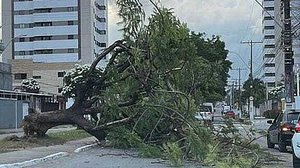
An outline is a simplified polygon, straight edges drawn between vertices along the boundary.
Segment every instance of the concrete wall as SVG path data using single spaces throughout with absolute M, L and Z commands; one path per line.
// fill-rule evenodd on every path
M 11 90 L 12 88 L 12 81 L 11 66 L 9 64 L 5 64 L 0 62 L 0 89 L 3 90 Z
M 3 129 L 7 129 L 16 128 L 16 118 L 17 120 L 17 126 L 18 128 L 21 127 L 21 123 L 23 118 L 23 101 L 17 101 L 17 106 L 15 105 L 16 101 L 12 100 L 4 99 L 0 99 L 0 128 Z M 16 112 L 15 110 L 17 107 L 17 115 L 16 117 Z

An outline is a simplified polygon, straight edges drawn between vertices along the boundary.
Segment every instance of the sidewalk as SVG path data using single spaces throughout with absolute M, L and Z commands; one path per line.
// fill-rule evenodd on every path
M 19 136 L 19 137 L 24 135 L 23 129 L 21 128 L 17 128 L 19 129 L 0 129 L 0 140 L 1 140 L 8 136 L 14 135 Z M 65 125 L 67 126 L 62 126 L 54 127 L 48 130 L 47 133 L 52 133 L 66 131 L 72 130 L 76 129 L 76 127 L 69 125 Z
M 26 161 L 51 155 L 60 152 L 64 152 L 73 153 L 75 149 L 87 145 L 92 144 L 96 142 L 96 138 L 92 137 L 88 137 L 80 140 L 70 141 L 62 145 L 58 145 L 45 147 L 40 147 L 28 149 L 26 149 L 19 151 L 4 153 L 0 154 L 0 164 L 8 164 Z

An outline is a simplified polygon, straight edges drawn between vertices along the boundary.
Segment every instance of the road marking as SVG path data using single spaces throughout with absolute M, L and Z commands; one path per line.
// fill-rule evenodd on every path
M 93 147 L 98 146 L 98 143 L 93 143 L 95 144 L 91 144 L 89 145 L 83 146 L 74 150 L 75 153 L 78 153 L 89 149 Z
M 54 160 L 59 158 L 64 157 L 69 155 L 69 153 L 65 152 L 61 152 L 53 154 L 52 154 L 45 157 L 34 159 L 22 162 L 9 164 L 2 164 L 1 163 L 0 168 L 16 168 L 32 166 L 33 165 L 44 162 L 51 160 Z

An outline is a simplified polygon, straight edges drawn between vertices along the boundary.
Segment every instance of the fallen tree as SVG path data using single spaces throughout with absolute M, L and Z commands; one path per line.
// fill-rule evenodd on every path
M 204 35 L 191 33 L 186 24 L 182 24 L 173 14 L 171 10 L 164 8 L 160 8 L 150 0 L 155 9 L 146 26 L 143 21 L 145 16 L 139 0 L 116 0 L 120 8 L 119 13 L 123 20 L 124 28 L 124 39 L 115 42 L 98 55 L 91 65 L 78 65 L 65 75 L 63 93 L 66 97 L 74 98 L 74 103 L 69 109 L 40 113 L 32 113 L 24 118 L 23 125 L 24 131 L 29 136 L 35 134 L 42 136 L 52 127 L 65 124 L 76 124 L 90 134 L 101 140 L 107 139 L 114 146 L 127 148 L 132 147 L 139 148 L 144 156 L 161 156 L 160 152 L 163 150 L 167 157 L 176 165 L 182 164 L 182 160 L 188 158 L 193 160 L 202 161 L 207 159 L 209 164 L 216 164 L 211 160 L 216 160 L 228 165 L 232 163 L 241 166 L 256 165 L 259 161 L 257 154 L 250 149 L 250 145 L 243 141 L 237 136 L 232 125 L 219 131 L 200 124 L 194 117 L 197 110 L 197 105 L 207 97 L 221 97 L 231 63 L 226 60 L 227 54 L 224 43 L 217 36 L 206 40 Z M 100 69 L 96 64 L 110 53 L 111 57 L 105 69 Z M 85 119 L 85 115 L 90 115 L 94 120 Z M 214 58 L 209 60 L 203 57 L 203 52 L 208 59 L 210 55 Z M 237 157 L 243 159 L 242 161 L 230 160 Z M 244 155 L 240 155 L 240 151 L 244 151 Z M 222 158 L 229 158 L 223 162 Z

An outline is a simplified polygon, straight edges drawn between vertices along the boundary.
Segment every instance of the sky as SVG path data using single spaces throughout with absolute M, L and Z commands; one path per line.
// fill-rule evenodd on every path
M 262 11 L 261 7 L 253 0 L 153 0 L 155 3 L 159 1 L 162 6 L 173 9 L 175 16 L 179 18 L 182 22 L 186 23 L 191 31 L 199 32 L 203 33 L 204 31 L 208 36 L 215 35 L 220 35 L 222 40 L 226 42 L 226 49 L 230 51 L 230 52 L 227 58 L 233 62 L 232 69 L 243 68 L 241 75 L 242 82 L 248 78 L 250 61 L 250 46 L 246 44 L 241 44 L 240 41 L 250 41 L 248 40 L 258 41 L 262 41 L 262 27 L 261 23 Z M 116 24 L 121 20 L 117 15 L 118 9 L 115 4 L 116 0 L 108 0 L 108 20 L 109 44 L 113 43 L 116 40 L 121 38 L 120 25 Z M 259 76 L 262 72 L 262 44 L 255 44 L 253 48 L 253 67 L 254 77 Z M 140 0 L 142 3 L 146 13 L 150 14 L 154 8 L 148 0 Z M 230 73 L 232 80 L 238 79 L 238 70 L 231 70 Z
M 160 0 L 160 4 L 168 8 L 173 8 L 174 13 L 182 22 L 186 23 L 191 31 L 200 32 L 204 32 L 209 36 L 214 35 L 220 35 L 222 40 L 225 41 L 226 49 L 230 51 L 230 52 L 227 58 L 233 62 L 232 67 L 234 69 L 242 68 L 241 75 L 242 82 L 246 80 L 249 76 L 250 54 L 250 46 L 247 44 L 241 44 L 240 41 L 262 41 L 262 8 L 253 0 Z M 115 4 L 115 0 L 108 0 L 109 2 L 108 12 L 109 18 L 109 44 L 121 37 L 121 32 L 118 31 L 121 27 L 115 24 L 121 20 L 117 15 L 118 10 Z M 255 44 L 253 48 L 253 69 L 254 77 L 261 76 L 263 63 L 262 52 L 262 44 Z M 148 0 L 140 0 L 142 3 L 146 12 L 151 14 L 153 7 Z M 238 71 L 234 70 L 230 70 L 231 80 L 238 79 Z M 152 0 L 157 2 L 159 0 Z

